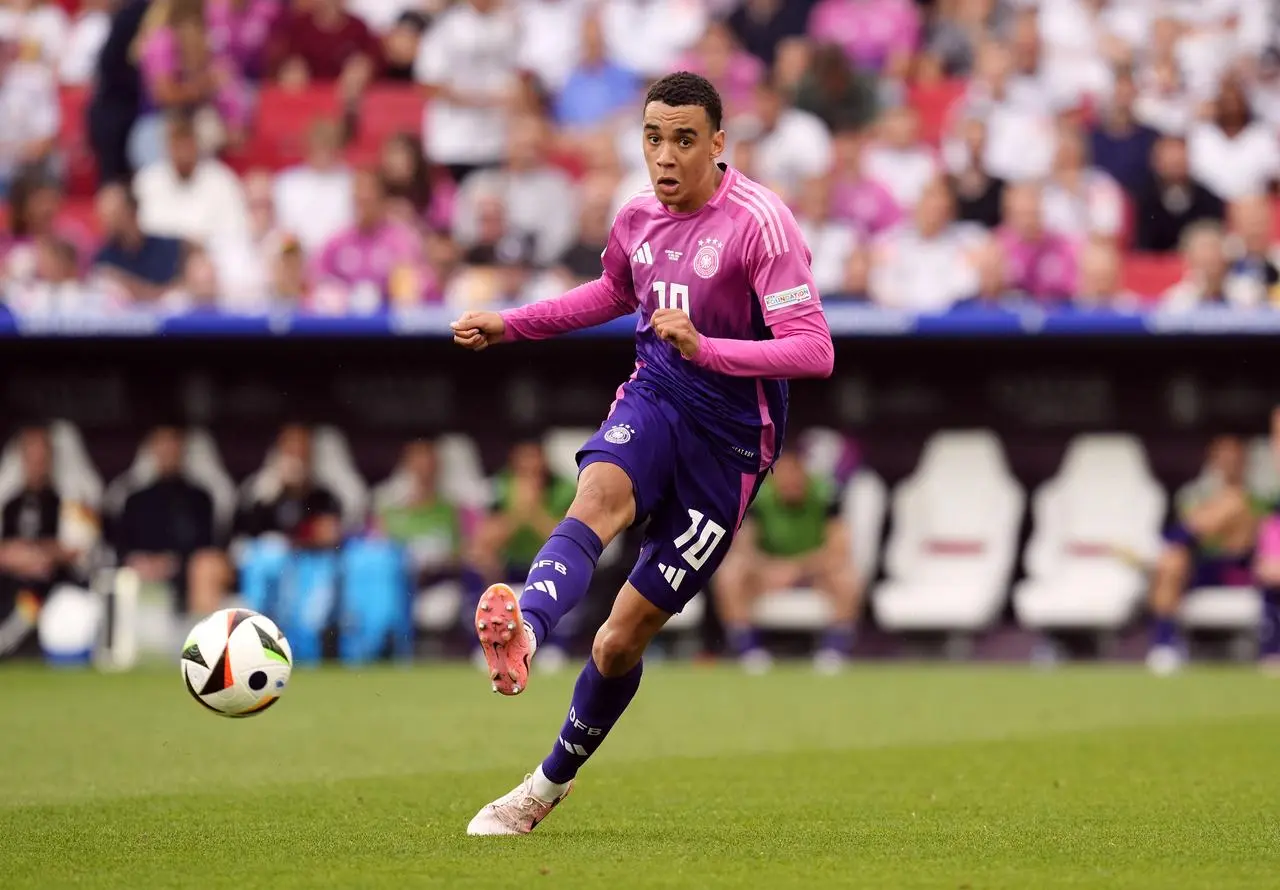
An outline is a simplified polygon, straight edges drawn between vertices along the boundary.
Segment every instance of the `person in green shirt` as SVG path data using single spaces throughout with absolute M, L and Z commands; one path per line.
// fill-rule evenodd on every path
M 841 515 L 840 492 L 832 481 L 807 474 L 800 457 L 795 452 L 782 453 L 743 522 L 743 526 L 712 585 L 730 648 L 748 669 L 766 669 L 770 660 L 752 624 L 752 610 L 761 595 L 802 585 L 812 585 L 829 598 L 832 618 L 815 655 L 815 667 L 825 671 L 838 669 L 851 654 L 862 596 L 861 585 L 853 564 L 849 529 Z
M 1258 531 L 1262 520 L 1272 512 L 1275 504 L 1274 493 L 1250 491 L 1246 474 L 1247 455 L 1245 444 L 1239 436 L 1224 435 L 1214 438 L 1208 448 L 1204 475 L 1180 489 L 1176 498 L 1176 520 L 1166 532 L 1164 547 L 1154 569 L 1150 600 L 1153 621 L 1147 663 L 1153 673 L 1171 673 L 1181 666 L 1184 656 L 1178 635 L 1177 614 L 1180 601 L 1187 590 L 1202 587 L 1253 585 L 1252 566 Z
M 407 552 L 415 586 L 420 589 L 457 577 L 461 569 L 463 538 L 459 509 L 439 494 L 439 461 L 435 442 L 419 439 L 406 444 L 400 465 L 408 478 L 408 488 L 403 494 L 377 508 L 376 515 L 382 530 L 389 538 L 402 544 Z
M 507 466 L 492 479 L 492 495 L 489 512 L 482 523 L 471 548 L 471 563 L 481 583 L 475 593 L 475 601 L 490 583 L 512 582 L 515 589 L 522 589 L 529 571 L 543 544 L 566 514 L 575 497 L 576 487 L 574 481 L 558 477 L 550 471 L 542 445 L 537 439 L 517 442 L 510 450 Z M 563 665 L 565 639 L 574 632 L 576 624 L 571 618 L 557 627 L 557 632 L 539 650 L 539 668 L 554 669 Z

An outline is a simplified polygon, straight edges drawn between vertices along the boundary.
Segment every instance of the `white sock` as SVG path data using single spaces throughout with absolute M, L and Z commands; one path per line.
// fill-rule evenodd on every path
M 528 620 L 523 620 L 523 625 L 530 644 L 530 656 L 531 658 L 537 649 L 537 639 L 533 628 Z
M 554 801 L 564 793 L 569 788 L 569 783 L 559 784 L 551 782 L 544 774 L 540 764 L 533 773 L 531 789 L 534 796 L 543 801 L 547 802 Z

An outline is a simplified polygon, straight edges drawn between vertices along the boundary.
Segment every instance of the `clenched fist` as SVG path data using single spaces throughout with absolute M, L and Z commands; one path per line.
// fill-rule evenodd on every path
M 485 312 L 467 311 L 462 314 L 458 320 L 451 323 L 454 343 L 474 351 L 479 351 L 490 345 L 500 342 L 505 335 L 505 323 L 500 314 L 493 312 Z
M 663 308 L 655 311 L 651 318 L 651 326 L 661 339 L 674 345 L 686 359 L 692 359 L 698 351 L 700 343 L 700 335 L 693 325 L 690 316 L 681 309 Z

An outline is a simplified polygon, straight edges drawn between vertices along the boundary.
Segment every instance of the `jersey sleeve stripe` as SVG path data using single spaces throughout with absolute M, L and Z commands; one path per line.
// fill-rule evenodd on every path
M 752 204 L 732 192 L 728 196 L 729 200 L 745 208 L 755 219 L 760 228 L 762 235 L 762 241 L 770 258 L 775 257 L 777 253 L 770 236 L 769 228 L 759 210 Z
M 774 203 L 777 199 L 775 195 L 766 191 L 755 183 L 745 179 L 741 179 L 734 185 L 741 193 L 752 195 L 761 205 L 775 226 L 775 242 L 780 244 L 779 253 L 788 253 L 790 248 L 786 233 L 786 227 L 778 210 Z
M 759 210 L 762 227 L 767 234 L 767 238 L 771 238 L 773 244 L 772 255 L 777 256 L 787 252 L 786 246 L 781 235 L 778 224 L 770 213 L 765 200 L 757 194 L 735 188 L 734 194 L 752 205 Z

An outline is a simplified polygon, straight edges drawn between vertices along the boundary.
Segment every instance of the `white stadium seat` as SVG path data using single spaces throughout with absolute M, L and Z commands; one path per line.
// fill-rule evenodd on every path
M 1151 474 L 1142 444 L 1135 436 L 1117 435 L 1080 435 L 1070 443 L 1058 474 L 1040 488 L 1033 501 L 1033 528 L 1026 555 L 1027 578 L 1016 586 L 1013 599 L 1016 616 L 1023 626 L 1039 629 L 1117 630 L 1133 618 L 1146 596 L 1148 581 L 1145 569 L 1157 558 L 1168 497 Z
M 103 495 L 103 483 L 89 456 L 78 428 L 68 421 L 58 420 L 48 425 L 52 450 L 52 482 L 60 497 L 65 500 L 78 502 L 96 510 L 100 507 Z M 23 475 L 19 446 L 19 436 L 15 435 L 6 445 L 0 457 L 0 503 L 6 502 L 16 494 L 23 484 Z
M 1246 586 L 1198 587 L 1188 592 L 1179 605 L 1179 622 L 1185 629 L 1228 631 L 1250 631 L 1262 626 L 1262 597 L 1255 588 Z
M 445 500 L 465 509 L 481 509 L 487 505 L 489 497 L 489 485 L 484 475 L 478 448 L 468 436 L 450 433 L 436 440 L 437 449 L 440 493 Z M 411 494 L 411 479 L 403 467 L 397 466 L 390 476 L 373 489 L 372 498 L 375 509 L 381 510 L 402 504 Z
M 999 440 L 990 430 L 942 432 L 929 439 L 917 470 L 896 488 L 892 504 L 894 522 L 886 552 L 887 579 L 873 592 L 871 603 L 878 623 L 887 630 L 973 632 L 990 626 L 1001 612 L 1016 554 L 1019 524 L 1025 505 L 1025 494 L 1009 470 Z

